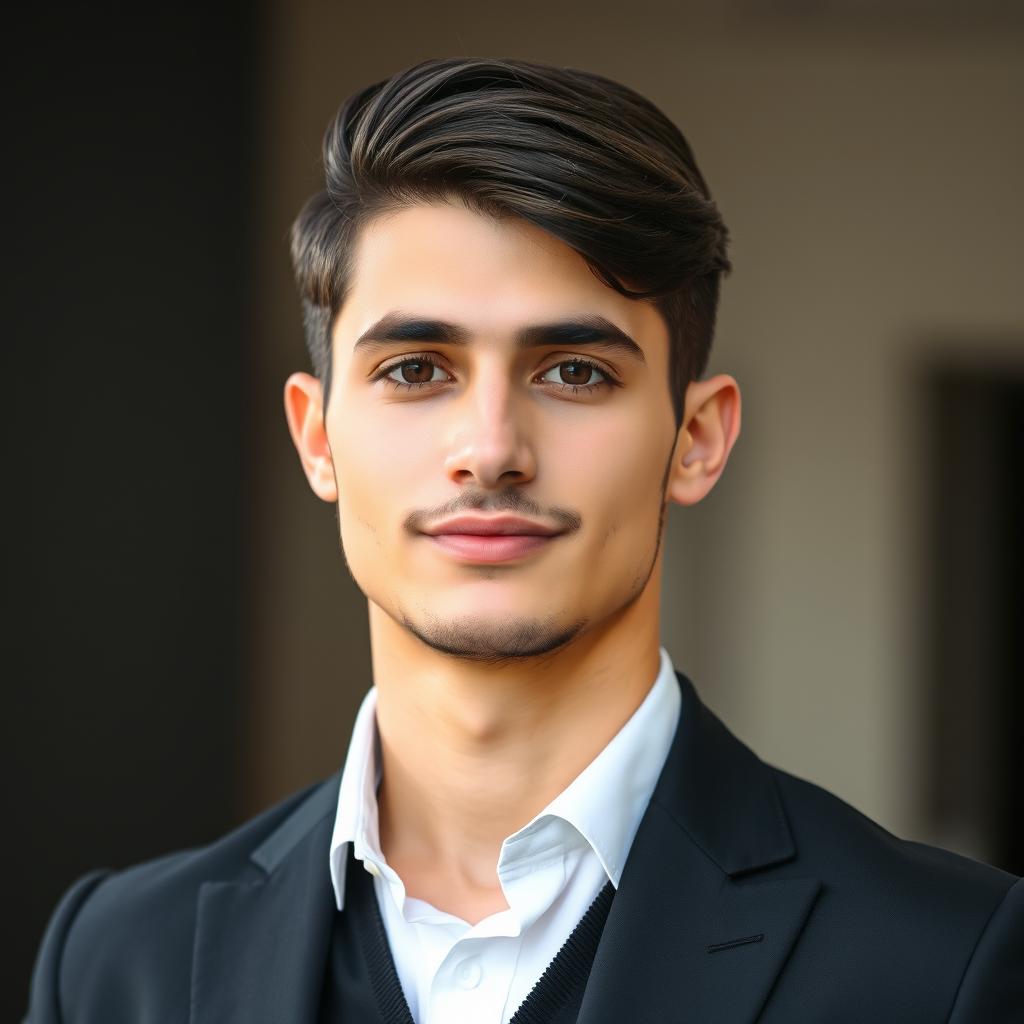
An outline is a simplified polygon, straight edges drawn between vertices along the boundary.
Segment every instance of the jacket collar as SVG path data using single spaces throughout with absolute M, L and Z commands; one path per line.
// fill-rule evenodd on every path
M 578 1017 L 578 1024 L 617 1024 L 624 1019 L 699 1024 L 711 1020 L 725 1024 L 744 1024 L 756 1020 L 808 917 L 821 887 L 818 878 L 769 871 L 795 858 L 796 848 L 772 771 L 701 702 L 689 678 L 676 671 L 683 699 L 678 730 L 636 837 L 607 920 Z
M 794 859 L 796 848 L 771 769 L 733 735 L 701 701 L 688 677 L 676 671 L 682 697 L 679 725 L 654 792 L 635 837 L 603 933 L 579 1015 L 579 1024 L 616 1024 L 624 1019 L 702 1022 L 711 1019 L 732 1024 L 754 1020 L 808 917 L 821 886 L 817 877 L 778 877 L 765 870 Z M 340 774 L 336 773 L 313 791 L 250 856 L 261 873 L 255 881 L 207 881 L 200 888 L 193 959 L 191 1024 L 255 1024 L 280 1020 L 308 1024 L 316 1020 L 335 904 L 328 861 Z
M 259 870 L 256 880 L 204 882 L 199 891 L 192 967 L 191 1024 L 264 1024 L 285 1021 L 295 1024 L 315 1024 L 329 945 L 332 919 L 335 909 L 327 862 L 339 774 L 334 775 L 316 788 L 249 857 Z
M 791 860 L 796 856 L 795 844 L 772 771 L 751 749 L 738 740 L 706 705 L 701 702 L 691 681 L 677 670 L 682 699 L 679 725 L 652 799 L 725 874 L 731 876 Z

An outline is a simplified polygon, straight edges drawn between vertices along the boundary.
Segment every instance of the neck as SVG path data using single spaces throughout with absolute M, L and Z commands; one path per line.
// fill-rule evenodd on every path
M 503 840 L 531 820 L 589 764 L 623 726 L 649 692 L 660 667 L 656 584 L 604 628 L 586 632 L 557 652 L 539 658 L 493 666 L 438 653 L 400 627 L 377 606 L 370 604 L 370 621 L 383 773 L 378 799 L 381 848 L 387 860 L 403 879 L 407 892 L 443 908 L 437 895 L 446 894 L 449 905 L 457 904 L 460 889 L 466 896 L 461 905 L 488 903 L 492 911 L 505 906 L 495 871 Z

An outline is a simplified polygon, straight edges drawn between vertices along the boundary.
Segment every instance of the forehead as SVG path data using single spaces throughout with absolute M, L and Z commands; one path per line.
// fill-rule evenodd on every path
M 599 280 L 581 256 L 557 238 L 516 216 L 499 220 L 477 213 L 457 203 L 436 203 L 415 205 L 378 217 L 365 225 L 356 241 L 349 292 L 334 329 L 335 339 L 348 339 L 347 349 L 372 324 L 394 309 L 464 324 L 474 334 L 512 337 L 523 324 L 573 315 L 596 315 L 605 317 L 642 344 L 664 328 L 658 312 L 648 303 L 625 298 Z

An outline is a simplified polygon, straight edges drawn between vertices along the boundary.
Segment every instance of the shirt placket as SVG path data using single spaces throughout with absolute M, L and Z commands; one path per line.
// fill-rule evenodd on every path
M 522 936 L 493 936 L 483 940 L 464 939 L 456 943 L 435 974 L 431 988 L 429 1016 L 420 1024 L 448 1024 L 465 1021 L 477 1024 L 500 1024 L 521 943 Z

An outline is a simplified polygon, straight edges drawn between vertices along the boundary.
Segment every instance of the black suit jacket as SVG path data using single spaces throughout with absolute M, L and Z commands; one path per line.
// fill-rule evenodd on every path
M 579 1017 L 580 1024 L 820 1024 L 940 1024 L 1024 1023 L 1024 879 L 928 845 L 898 839 L 830 793 L 762 762 L 701 703 L 689 679 L 677 672 L 683 698 L 679 728 L 628 857 L 592 969 Z M 54 912 L 38 954 L 27 1019 L 32 1024 L 158 1024 L 306 1024 L 315 1022 L 334 904 L 327 863 L 339 781 L 338 774 L 276 806 L 208 847 L 185 851 L 121 871 L 91 873 L 71 886 Z

